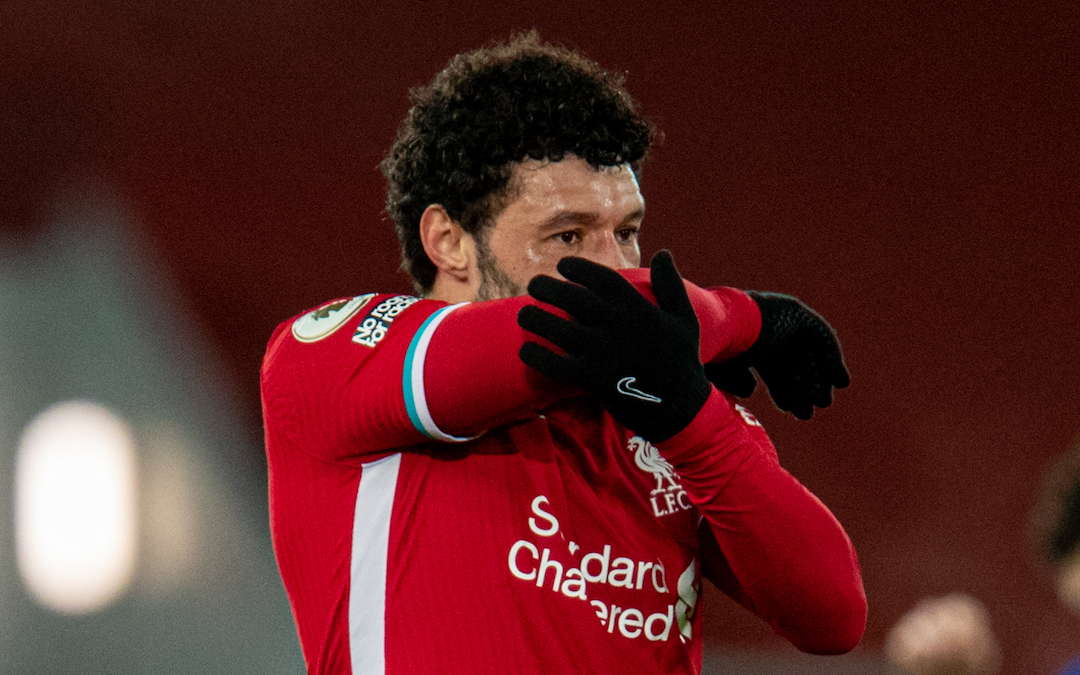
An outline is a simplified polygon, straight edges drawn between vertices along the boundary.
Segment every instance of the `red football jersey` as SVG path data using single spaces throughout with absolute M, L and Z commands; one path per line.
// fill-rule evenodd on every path
M 531 336 L 516 325 L 516 313 L 529 297 L 458 305 L 403 296 L 367 294 L 330 303 L 280 325 L 270 342 L 262 373 L 272 535 L 281 576 L 289 597 L 309 672 L 362 674 L 627 672 L 698 673 L 701 667 L 700 586 L 703 573 L 802 649 L 825 653 L 850 649 L 861 635 L 866 606 L 854 550 L 838 523 L 820 502 L 782 468 L 765 433 L 751 415 L 717 390 L 689 427 L 657 448 L 614 421 L 592 398 L 528 369 L 516 352 Z M 757 335 L 761 320 L 753 301 L 733 289 L 703 290 L 688 286 L 701 324 L 703 360 L 729 357 L 745 350 Z M 630 270 L 626 275 L 647 294 L 647 271 Z

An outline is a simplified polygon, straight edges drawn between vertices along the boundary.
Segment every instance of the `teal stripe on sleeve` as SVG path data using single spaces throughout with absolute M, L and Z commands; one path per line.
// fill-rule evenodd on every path
M 411 422 L 415 428 L 426 436 L 435 440 L 453 442 L 470 441 L 471 437 L 457 437 L 445 433 L 436 426 L 427 407 L 423 376 L 426 354 L 431 337 L 442 320 L 451 312 L 468 303 L 462 303 L 441 308 L 428 317 L 414 335 L 406 354 L 403 370 L 403 393 L 405 405 Z

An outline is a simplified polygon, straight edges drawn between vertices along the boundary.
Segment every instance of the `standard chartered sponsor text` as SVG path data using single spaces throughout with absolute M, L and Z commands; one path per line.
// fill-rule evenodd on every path
M 633 607 L 625 607 L 589 598 L 588 590 L 593 583 L 667 595 L 669 591 L 664 566 L 660 561 L 637 561 L 613 554 L 611 545 L 605 544 L 601 550 L 586 552 L 576 565 L 557 560 L 550 547 L 524 539 L 520 539 L 510 546 L 508 557 L 509 571 L 515 578 L 572 598 L 589 601 L 608 633 L 617 633 L 629 639 L 644 638 L 651 641 L 667 641 L 672 634 L 672 627 L 687 613 L 684 605 L 668 604 L 666 610 L 649 614 Z M 533 499 L 528 524 L 530 531 L 540 537 L 549 538 L 559 533 L 559 520 L 545 508 L 550 504 L 546 496 L 540 495 Z M 570 541 L 569 548 L 572 554 L 578 550 L 578 545 Z

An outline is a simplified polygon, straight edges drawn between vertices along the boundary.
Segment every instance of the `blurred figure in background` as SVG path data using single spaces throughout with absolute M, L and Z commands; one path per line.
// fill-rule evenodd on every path
M 1074 613 L 1080 614 L 1080 531 L 1080 438 L 1066 453 L 1049 467 L 1045 473 L 1038 500 L 1033 512 L 1032 523 L 1035 544 L 1042 559 L 1049 565 L 1059 600 Z M 1080 655 L 1060 670 L 1058 675 L 1080 675 Z
M 986 608 L 978 599 L 964 593 L 954 593 L 941 597 L 925 598 L 901 618 L 892 629 L 886 643 L 886 657 L 899 671 L 915 675 L 993 675 L 1000 670 L 1000 651 Z M 1039 560 L 1048 566 L 1060 601 L 1074 613 L 1080 614 L 1080 439 L 1066 453 L 1051 465 L 1045 473 L 1031 521 L 1033 539 Z M 1056 675 L 1080 675 L 1080 654 L 1058 671 Z
M 993 675 L 1000 670 L 1000 649 L 986 607 L 977 599 L 965 593 L 952 593 L 944 596 L 925 598 L 899 620 L 890 633 L 886 643 L 886 653 L 889 661 L 901 671 L 913 675 Z

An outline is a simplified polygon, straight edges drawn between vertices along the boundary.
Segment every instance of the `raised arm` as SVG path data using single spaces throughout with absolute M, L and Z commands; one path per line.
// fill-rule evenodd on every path
M 852 649 L 862 637 L 866 616 L 866 600 L 854 548 L 838 522 L 821 502 L 779 465 L 776 453 L 757 421 L 710 385 L 699 358 L 696 314 L 670 257 L 663 252 L 653 259 L 650 283 L 659 303 L 653 305 L 611 271 L 580 259 L 559 262 L 559 273 L 576 284 L 540 277 L 529 284 L 531 294 L 568 312 L 572 319 L 564 319 L 535 307 L 523 307 L 518 320 L 524 327 L 557 345 L 559 353 L 539 343 L 525 343 L 520 358 L 544 374 L 575 384 L 597 395 L 615 419 L 652 443 L 679 474 L 684 488 L 708 525 L 702 538 L 703 567 L 708 575 L 800 649 L 815 653 L 840 653 Z
M 430 346 L 423 365 L 426 404 L 437 427 L 447 433 L 459 437 L 472 435 L 545 407 L 558 398 L 582 393 L 581 389 L 568 387 L 563 383 L 541 377 L 518 358 L 522 344 L 536 338 L 518 325 L 516 318 L 522 307 L 538 304 L 532 297 L 526 297 L 462 305 L 448 313 L 441 323 L 426 330 L 430 337 Z M 701 325 L 700 355 L 703 360 L 720 359 L 740 354 L 754 342 L 760 329 L 760 314 L 756 306 L 743 292 L 728 288 L 705 290 L 687 283 L 687 292 Z M 619 271 L 636 289 L 652 299 L 647 269 L 632 269 Z M 422 365 L 414 360 L 412 367 L 418 370 Z
M 817 654 L 839 654 L 852 650 L 862 638 L 867 614 L 867 603 L 855 549 L 839 522 L 822 502 L 779 464 L 776 452 L 760 424 L 731 398 L 715 390 L 695 420 L 676 436 L 658 446 L 663 457 L 672 464 L 690 498 L 704 518 L 700 532 L 703 574 L 730 596 L 765 620 L 776 632 L 802 651 Z
M 280 325 L 271 339 L 263 365 L 262 388 L 266 431 L 290 435 L 302 447 L 305 437 L 319 436 L 321 443 L 310 452 L 329 457 L 379 453 L 433 438 L 448 441 L 466 440 L 488 429 L 543 409 L 558 399 L 583 394 L 583 390 L 542 377 L 522 363 L 517 354 L 524 343 L 533 338 L 515 320 L 521 308 L 538 302 L 526 297 L 454 305 L 406 296 L 370 295 L 332 302 Z M 754 302 L 741 291 L 721 288 L 708 291 L 687 284 L 687 291 L 702 326 L 701 357 L 707 360 L 740 354 L 754 342 L 760 329 L 760 314 Z M 645 293 L 649 292 L 648 270 L 624 270 L 622 274 Z M 325 442 L 326 430 L 334 430 L 330 444 Z

